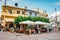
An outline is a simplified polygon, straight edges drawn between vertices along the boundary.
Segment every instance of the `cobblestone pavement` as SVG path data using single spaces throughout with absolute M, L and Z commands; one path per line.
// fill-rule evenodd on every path
M 60 40 L 60 32 L 58 31 L 54 32 L 56 31 L 52 32 L 54 31 L 48 33 L 36 34 L 29 35 L 17 33 L 4 32 L 0 32 L 0 40 Z

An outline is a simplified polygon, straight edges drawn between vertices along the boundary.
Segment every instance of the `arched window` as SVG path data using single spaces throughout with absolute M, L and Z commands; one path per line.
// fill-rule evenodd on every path
M 9 13 L 12 14 L 12 10 L 9 10 Z
M 17 14 L 20 14 L 20 11 L 17 11 Z

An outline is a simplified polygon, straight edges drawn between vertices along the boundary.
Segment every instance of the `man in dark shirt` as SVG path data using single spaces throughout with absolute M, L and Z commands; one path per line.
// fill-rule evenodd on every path
M 38 31 L 37 27 L 33 28 L 35 29 L 35 33 L 38 33 Z
M 1 30 L 1 23 L 0 25 L 0 32 Z

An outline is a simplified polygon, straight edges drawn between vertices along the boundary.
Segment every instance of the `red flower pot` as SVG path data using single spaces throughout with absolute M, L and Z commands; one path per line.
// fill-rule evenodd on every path
M 35 30 L 31 30 L 31 31 L 33 34 Z
M 16 30 L 17 33 L 23 33 L 23 30 Z

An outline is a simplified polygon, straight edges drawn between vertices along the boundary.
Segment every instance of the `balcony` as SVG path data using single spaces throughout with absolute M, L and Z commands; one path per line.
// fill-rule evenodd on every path
M 28 16 L 26 14 L 22 15 L 24 14 L 16 14 L 12 13 L 12 14 L 5 12 L 7 13 L 3 12 L 2 11 L 2 16 L 6 15 L 5 16 L 13 17 L 24 16 Z

